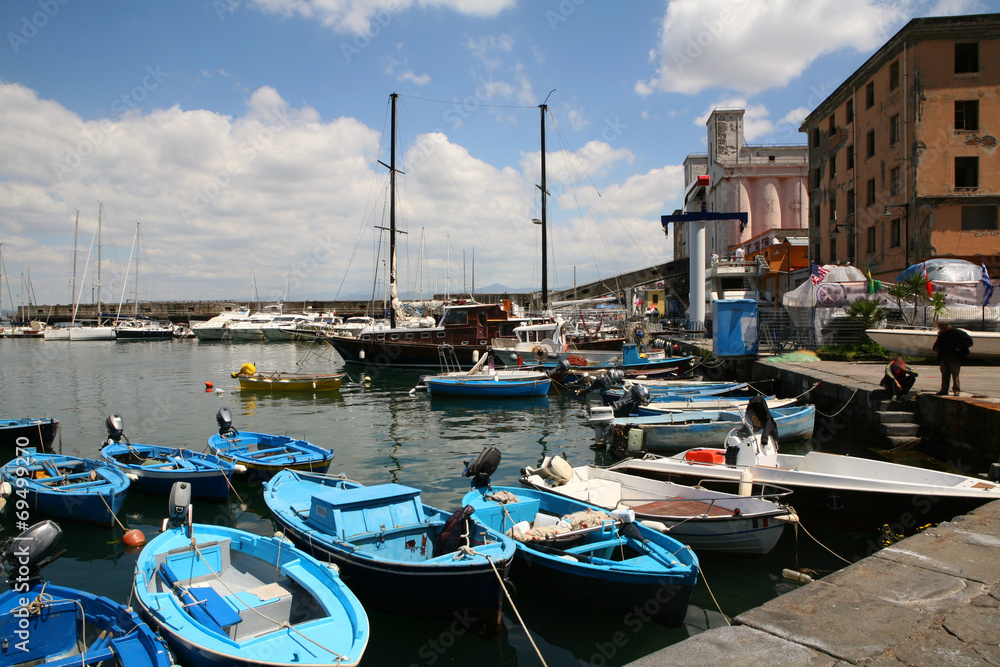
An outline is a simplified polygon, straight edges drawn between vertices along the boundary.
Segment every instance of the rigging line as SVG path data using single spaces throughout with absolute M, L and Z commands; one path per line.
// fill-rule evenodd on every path
M 475 226 L 471 226 L 478 241 L 487 247 L 492 247 L 499 253 L 504 265 L 509 273 L 513 274 L 513 270 L 506 259 L 506 255 L 489 233 L 489 228 L 482 221 L 476 212 L 476 208 L 472 206 L 466 197 L 462 188 L 460 188 L 438 153 L 429 145 L 428 153 L 438 165 L 443 175 L 451 186 L 465 208 L 468 214 L 479 226 L 485 236 L 486 240 L 482 239 Z M 414 116 L 404 103 L 403 108 L 406 113 L 413 123 L 415 128 L 419 131 L 419 127 Z M 435 207 L 441 216 L 440 207 L 435 199 Z M 425 172 L 424 176 L 429 188 L 430 182 Z M 492 263 L 488 257 L 487 262 Z
M 358 234 L 355 244 L 334 298 L 335 301 L 338 300 L 354 259 L 362 241 L 364 232 L 366 228 L 366 219 L 369 213 L 369 208 L 372 204 L 373 199 L 373 195 L 376 191 L 376 185 L 378 181 L 378 172 L 373 169 L 371 182 L 363 213 L 360 219 Z M 388 100 L 386 104 L 385 114 L 378 147 L 378 152 L 380 155 L 385 139 L 386 127 L 389 121 L 389 104 Z
M 406 98 L 437 103 L 453 105 L 461 105 L 465 103 L 457 100 L 451 100 L 451 101 L 420 97 L 411 95 L 398 94 L 398 97 Z M 528 109 L 537 110 L 537 105 L 532 105 L 528 106 L 522 105 L 507 105 L 483 104 L 477 100 L 475 104 L 476 108 L 503 108 Z

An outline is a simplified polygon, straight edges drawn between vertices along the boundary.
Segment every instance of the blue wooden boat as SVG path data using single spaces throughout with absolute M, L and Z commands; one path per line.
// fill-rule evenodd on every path
M 120 471 L 100 461 L 66 455 L 39 453 L 33 448 L 27 448 L 23 453 L 0 468 L 0 479 L 10 484 L 17 498 L 26 500 L 31 511 L 57 518 L 111 526 L 115 524 L 115 517 L 123 505 L 129 486 L 129 479 Z
M 133 491 L 149 495 L 168 496 L 174 483 L 180 481 L 189 482 L 194 499 L 222 502 L 228 499 L 231 486 L 230 480 L 236 464 L 213 455 L 182 448 L 130 443 L 124 432 L 123 421 L 119 414 L 111 414 L 105 423 L 108 434 L 108 441 L 101 451 L 104 461 L 124 472 L 129 479 Z
M 757 395 L 749 387 L 747 383 L 726 382 L 722 383 L 696 383 L 674 387 L 670 386 L 640 385 L 649 393 L 649 402 L 671 401 L 680 398 L 714 397 L 747 394 L 748 389 L 752 395 Z M 628 393 L 628 389 L 617 387 L 600 393 L 606 405 L 619 400 Z
M 608 446 L 624 448 L 643 449 L 654 452 L 683 450 L 700 447 L 719 447 L 731 430 L 743 425 L 743 412 L 739 410 L 706 410 L 702 411 L 670 412 L 646 416 L 614 418 L 606 429 L 611 441 Z M 778 442 L 795 442 L 808 439 L 812 436 L 815 420 L 815 405 L 805 405 L 771 409 L 771 414 L 777 427 Z M 630 433 L 637 429 L 642 432 L 641 438 Z
M 473 507 L 478 518 L 496 531 L 511 531 L 518 539 L 514 576 L 524 579 L 551 594 L 581 603 L 622 611 L 642 609 L 664 624 L 674 626 L 682 624 L 699 570 L 698 561 L 693 551 L 673 538 L 637 523 L 621 524 L 591 505 L 577 500 L 537 490 L 518 487 L 497 487 L 486 485 L 474 487 L 462 501 Z M 530 538 L 527 530 L 557 524 L 563 517 L 588 510 L 600 511 L 600 515 L 590 514 L 580 527 L 572 527 L 549 538 Z M 655 607 L 646 603 L 657 600 Z M 526 528 L 523 533 L 514 526 Z
M 358 665 L 369 639 L 369 625 L 365 609 L 332 568 L 301 552 L 283 538 L 259 536 L 229 527 L 189 523 L 169 529 L 153 538 L 141 551 L 136 564 L 134 584 L 137 604 L 142 614 L 157 627 L 186 667 L 304 665 Z M 188 508 L 177 505 L 183 513 Z
M 224 407 L 216 414 L 220 432 L 208 440 L 209 446 L 220 459 L 244 466 L 245 470 L 235 470 L 240 474 L 246 473 L 257 478 L 268 478 L 285 469 L 304 470 L 325 473 L 334 457 L 334 451 L 306 441 L 286 436 L 252 432 L 240 432 L 233 428 L 231 411 Z
M 27 529 L 14 543 L 17 553 L 7 552 L 3 558 L 8 574 L 9 590 L 0 596 L 0 665 L 47 665 L 51 667 L 103 666 L 132 667 L 169 667 L 173 663 L 166 645 L 134 612 L 108 598 L 44 582 L 38 571 L 58 556 L 54 551 L 62 532 L 56 523 L 46 520 Z M 21 548 L 29 551 L 27 572 L 17 572 L 22 557 Z
M 368 605 L 393 612 L 424 615 L 449 615 L 463 609 L 492 631 L 499 627 L 502 590 L 500 580 L 505 580 L 516 548 L 512 539 L 487 528 L 463 509 L 453 515 L 422 503 L 419 490 L 394 483 L 367 487 L 342 478 L 286 470 L 264 484 L 264 499 L 277 525 L 298 547 L 320 559 L 336 564 L 349 585 Z M 459 537 L 468 533 L 468 549 Z
M 32 447 L 43 450 L 49 448 L 54 440 L 60 424 L 59 420 L 55 418 L 14 418 L 10 419 L 0 419 L 0 447 L 4 448 L 25 447 Z
M 539 379 L 523 380 L 508 380 L 486 381 L 459 377 L 431 376 L 422 379 L 431 395 L 439 395 L 484 398 L 517 398 L 543 396 L 548 394 L 552 380 L 548 377 Z

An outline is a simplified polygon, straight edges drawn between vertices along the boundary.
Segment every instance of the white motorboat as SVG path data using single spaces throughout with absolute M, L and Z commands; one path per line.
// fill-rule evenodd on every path
M 883 347 L 893 352 L 912 356 L 935 357 L 937 353 L 932 349 L 938 333 L 936 329 L 898 328 L 891 329 L 870 329 L 865 332 L 870 338 Z M 1000 359 L 1000 332 L 992 332 L 963 329 L 972 338 L 973 344 L 968 357 L 978 359 Z
M 260 341 L 267 340 L 263 331 L 263 326 L 269 323 L 282 314 L 282 303 L 276 303 L 268 306 L 243 320 L 230 324 L 228 328 L 229 337 L 234 341 Z
M 266 323 L 260 327 L 265 339 L 271 342 L 291 341 L 295 339 L 295 331 L 298 326 L 312 321 L 315 317 L 299 314 L 283 314 L 273 318 L 271 321 Z
M 820 521 L 854 527 L 877 526 L 887 522 L 910 528 L 951 518 L 992 500 L 1000 499 L 1000 484 L 974 477 L 864 458 L 813 451 L 803 455 L 779 454 L 773 437 L 750 433 L 749 427 L 745 425 L 729 433 L 723 449 L 701 448 L 688 450 L 669 457 L 649 455 L 643 458 L 623 461 L 615 469 L 687 484 L 702 484 L 707 480 L 743 481 L 784 487 L 794 491 L 796 509 L 803 516 Z
M 571 467 L 563 458 L 547 456 L 539 468 L 524 468 L 520 482 L 527 486 L 583 501 L 608 510 L 631 510 L 643 525 L 667 534 L 693 548 L 696 552 L 711 551 L 749 555 L 761 555 L 769 553 L 780 538 L 786 524 L 794 519 L 795 513 L 777 499 L 786 499 L 792 492 L 777 487 L 753 489 L 754 484 L 732 485 L 732 490 L 747 491 L 742 495 L 650 479 L 620 472 L 613 466 L 609 469 L 586 466 Z
M 434 375 L 421 376 L 420 381 L 410 392 L 411 396 L 417 391 L 429 390 L 429 382 L 439 379 L 459 380 L 463 383 L 500 383 L 507 382 L 514 383 L 537 382 L 549 380 L 549 376 L 545 371 L 496 368 L 492 360 L 492 353 L 484 354 L 470 370 L 462 370 L 453 345 L 445 344 L 438 347 L 438 351 L 441 367 L 441 372 Z
M 222 340 L 227 337 L 228 330 L 230 325 L 245 319 L 250 316 L 250 312 L 248 308 L 242 307 L 232 311 L 226 311 L 203 322 L 199 322 L 191 324 L 191 332 L 200 340 Z

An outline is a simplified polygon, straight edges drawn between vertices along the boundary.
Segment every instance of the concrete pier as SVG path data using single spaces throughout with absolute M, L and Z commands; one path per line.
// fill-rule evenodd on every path
M 905 665 L 1000 665 L 1000 501 L 996 501 L 883 549 L 843 569 L 737 616 L 730 627 L 712 629 L 629 664 L 633 667 L 701 665 L 817 665 L 868 665 L 882 667 Z

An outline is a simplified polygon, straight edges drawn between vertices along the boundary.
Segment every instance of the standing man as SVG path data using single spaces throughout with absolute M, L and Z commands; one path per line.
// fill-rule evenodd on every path
M 964 331 L 950 326 L 948 322 L 940 321 L 937 325 L 939 332 L 933 347 L 936 352 L 942 375 L 941 390 L 936 394 L 942 396 L 948 394 L 949 377 L 951 379 L 953 394 L 958 397 L 960 393 L 959 373 L 961 369 L 962 360 L 968 356 L 973 343 L 971 337 Z

